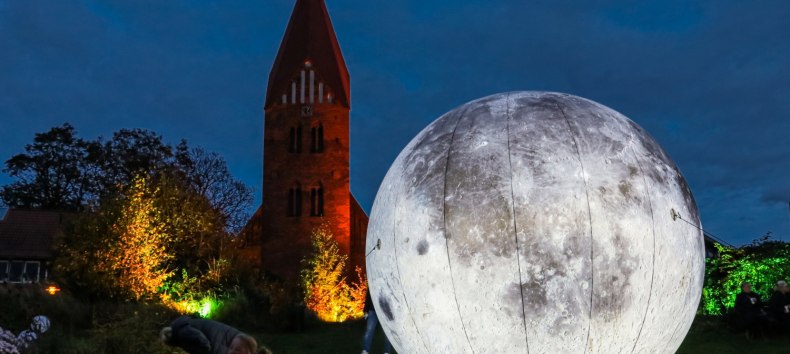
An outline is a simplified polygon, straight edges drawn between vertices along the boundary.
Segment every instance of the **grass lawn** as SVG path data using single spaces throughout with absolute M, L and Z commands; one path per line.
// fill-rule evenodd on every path
M 733 354 L 755 353 L 774 354 L 790 354 L 790 335 L 765 339 L 760 339 L 748 340 L 744 333 L 737 333 L 725 326 L 720 320 L 701 317 L 697 317 L 690 331 L 677 353 L 688 354 L 698 353 Z
M 364 323 L 360 321 L 350 323 L 336 324 L 323 324 L 315 325 L 302 333 L 287 333 L 277 334 L 263 333 L 255 335 L 261 343 L 265 344 L 276 354 L 358 354 L 361 350 L 361 339 L 364 332 Z M 781 354 L 785 353 L 790 354 L 790 336 L 778 338 L 757 340 L 748 340 L 744 334 L 733 332 L 718 320 L 699 317 L 695 322 L 678 352 L 684 354 L 710 353 L 717 354 L 739 354 L 748 353 Z M 382 354 L 383 344 L 381 339 L 382 334 L 378 332 L 374 342 L 373 354 Z

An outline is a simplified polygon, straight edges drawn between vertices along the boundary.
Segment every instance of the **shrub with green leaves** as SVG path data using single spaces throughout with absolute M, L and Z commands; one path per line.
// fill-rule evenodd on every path
M 779 241 L 772 241 L 768 235 L 748 245 L 738 248 L 730 248 L 717 244 L 719 257 L 706 259 L 706 274 L 702 297 L 700 312 L 707 315 L 717 315 L 726 314 L 728 309 L 734 307 L 735 298 L 740 291 L 741 282 L 749 282 L 752 286 L 753 291 L 759 294 L 764 301 L 768 300 L 772 294 L 774 285 L 778 280 L 786 279 L 790 273 L 790 244 Z

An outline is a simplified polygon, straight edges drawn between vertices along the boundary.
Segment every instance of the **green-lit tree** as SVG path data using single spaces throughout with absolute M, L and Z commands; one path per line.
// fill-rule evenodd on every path
M 740 283 L 745 282 L 751 283 L 754 291 L 767 301 L 770 297 L 775 283 L 790 276 L 790 244 L 783 242 L 771 240 L 770 233 L 750 244 L 739 248 L 731 248 L 716 244 L 720 256 L 706 260 L 706 273 L 700 309 L 703 314 L 716 315 L 724 314 L 734 306 L 735 298 L 740 291 Z

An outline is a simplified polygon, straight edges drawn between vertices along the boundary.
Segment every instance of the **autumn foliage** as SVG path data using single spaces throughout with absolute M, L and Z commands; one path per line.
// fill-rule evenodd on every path
M 158 190 L 150 190 L 146 185 L 146 180 L 142 178 L 136 178 L 133 182 L 128 194 L 128 200 L 124 204 L 119 218 L 112 227 L 111 233 L 117 236 L 117 243 L 112 247 L 108 247 L 102 261 L 104 267 L 111 272 L 117 274 L 117 284 L 122 292 L 130 295 L 134 299 L 140 299 L 157 291 L 171 275 L 173 271 L 166 269 L 166 263 L 174 257 L 166 251 L 169 237 L 164 231 L 164 225 L 160 221 L 159 212 L 155 207 L 150 194 L 155 194 Z
M 348 263 L 348 256 L 341 254 L 337 243 L 327 225 L 323 225 L 313 231 L 312 236 L 312 253 L 305 263 L 301 278 L 305 293 L 305 304 L 320 320 L 328 322 L 341 322 L 362 317 L 367 286 L 365 277 L 360 268 L 355 267 L 357 282 L 349 282 L 346 277 L 346 267 Z
M 187 305 L 194 308 L 223 289 L 229 279 L 230 236 L 225 232 L 221 216 L 214 212 L 205 198 L 184 188 L 176 179 L 162 174 L 155 176 L 139 176 L 118 196 L 103 201 L 95 212 L 84 213 L 58 245 L 59 256 L 54 263 L 57 273 L 70 289 L 95 299 L 136 300 L 155 300 L 179 308 Z

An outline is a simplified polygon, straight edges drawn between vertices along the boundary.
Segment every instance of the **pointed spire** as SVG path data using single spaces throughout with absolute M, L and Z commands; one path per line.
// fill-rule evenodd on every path
M 324 0 L 297 0 L 291 17 L 277 55 L 270 73 L 265 104 L 265 108 L 282 101 L 283 94 L 291 95 L 291 85 L 294 79 L 305 67 L 307 60 L 322 79 L 322 84 L 333 91 L 335 101 L 346 107 L 350 107 L 350 95 L 349 76 Z

